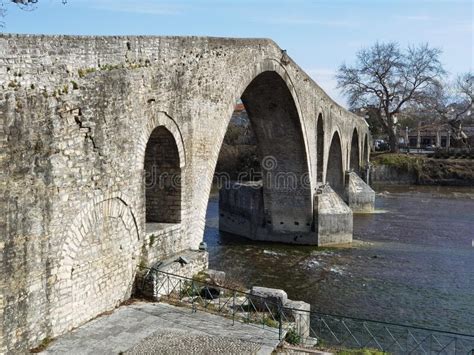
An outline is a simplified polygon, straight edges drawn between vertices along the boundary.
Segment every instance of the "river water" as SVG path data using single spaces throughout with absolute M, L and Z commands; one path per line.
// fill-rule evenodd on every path
M 351 247 L 339 248 L 323 248 L 254 242 L 218 231 L 218 194 L 212 194 L 209 201 L 204 238 L 208 245 L 210 257 L 209 267 L 227 272 L 227 277 L 238 281 L 249 287 L 256 285 L 283 289 L 287 291 L 289 298 L 310 303 L 312 310 L 328 313 L 464 333 L 474 334 L 474 188 L 431 187 L 421 186 L 377 186 L 376 213 L 354 215 L 354 242 Z

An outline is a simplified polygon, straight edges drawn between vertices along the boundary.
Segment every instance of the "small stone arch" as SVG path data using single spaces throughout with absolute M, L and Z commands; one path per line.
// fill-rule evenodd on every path
M 328 157 L 326 172 L 326 181 L 341 197 L 344 192 L 344 177 L 343 160 L 341 142 L 340 138 L 340 134 L 336 131 L 333 135 L 330 146 Z
M 137 170 L 143 170 L 143 164 L 145 157 L 146 146 L 153 131 L 158 127 L 162 126 L 170 132 L 174 138 L 176 144 L 179 157 L 179 164 L 180 168 L 184 168 L 186 164 L 186 157 L 183 139 L 180 129 L 175 120 L 163 111 L 160 111 L 155 108 L 151 108 L 147 116 L 149 117 L 139 136 L 136 162 L 137 162 Z
M 155 128 L 150 135 L 146 147 L 144 161 L 145 183 L 145 215 L 146 223 L 180 223 L 182 211 L 182 186 L 181 169 L 179 151 L 174 135 L 164 126 L 160 125 Z
M 141 174 L 144 188 L 142 192 L 141 205 L 143 208 L 143 217 L 140 218 L 141 224 L 149 222 L 164 223 L 179 223 L 182 219 L 182 196 L 184 177 L 184 169 L 186 165 L 186 152 L 183 137 L 179 127 L 175 120 L 164 111 L 158 109 L 154 103 L 150 103 L 146 113 L 147 120 L 138 136 L 136 159 L 136 170 Z M 166 170 L 164 175 L 157 174 L 159 170 L 151 171 L 147 171 L 146 157 L 147 147 L 149 148 L 150 139 L 156 143 L 155 150 L 159 151 L 160 142 L 172 147 L 173 156 L 177 162 L 170 168 L 174 171 Z M 163 199 L 161 199 L 158 193 L 155 200 L 156 204 L 155 208 L 151 208 L 150 204 L 147 205 L 147 191 L 151 184 L 150 179 L 154 179 L 159 181 L 163 190 L 171 186 L 179 186 L 174 195 L 170 194 Z M 150 211 L 164 211 L 163 207 L 168 208 L 159 203 L 160 199 L 164 202 L 170 202 L 173 208 L 168 210 L 169 216 L 158 215 L 158 213 L 150 213 Z M 148 202 L 151 201 L 149 197 Z
M 360 167 L 360 163 L 359 136 L 357 129 L 358 128 L 354 128 L 352 135 L 350 153 L 350 170 L 355 171 L 353 172 L 359 173 Z

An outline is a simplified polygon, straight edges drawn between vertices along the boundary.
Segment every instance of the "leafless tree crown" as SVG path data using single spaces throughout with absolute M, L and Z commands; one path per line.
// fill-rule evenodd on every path
M 377 43 L 373 46 L 362 50 L 357 53 L 356 63 L 352 66 L 345 64 L 341 65 L 337 73 L 338 88 L 348 97 L 351 108 L 364 107 L 373 107 L 376 111 L 380 122 L 389 136 L 392 150 L 396 150 L 397 143 L 394 131 L 394 122 L 393 117 L 398 113 L 408 104 L 422 104 L 429 99 L 435 88 L 439 87 L 445 73 L 439 58 L 441 53 L 439 49 L 429 47 L 427 43 L 416 46 L 410 46 L 403 51 L 395 41 L 387 43 Z

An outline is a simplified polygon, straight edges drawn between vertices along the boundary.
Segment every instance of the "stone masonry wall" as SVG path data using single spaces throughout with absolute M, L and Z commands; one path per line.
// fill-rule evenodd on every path
M 235 104 L 252 80 L 265 71 L 277 73 L 287 86 L 295 105 L 305 146 L 297 148 L 305 157 L 311 194 L 314 188 L 316 174 L 315 121 L 320 113 L 324 121 L 324 147 L 329 147 L 332 134 L 337 131 L 341 137 L 343 168 L 348 169 L 352 131 L 357 127 L 360 141 L 369 134 L 364 120 L 349 113 L 335 103 L 271 40 L 248 40 L 196 37 L 96 37 L 4 35 L 0 38 L 0 245 L 2 249 L 0 269 L 1 340 L 0 353 L 20 352 L 37 345 L 47 336 L 56 336 L 111 308 L 128 297 L 146 242 L 144 169 L 145 151 L 150 136 L 156 127 L 163 126 L 172 134 L 178 150 L 181 179 L 181 216 L 178 233 L 173 227 L 173 240 L 162 245 L 169 250 L 154 250 L 151 255 L 157 259 L 183 250 L 197 248 L 203 234 L 205 214 L 213 173 L 222 141 Z M 289 144 L 286 148 L 290 152 L 296 147 Z M 327 165 L 327 149 L 323 166 Z

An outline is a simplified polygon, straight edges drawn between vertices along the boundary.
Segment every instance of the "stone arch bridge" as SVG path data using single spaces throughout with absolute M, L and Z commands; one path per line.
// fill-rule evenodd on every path
M 264 170 L 263 182 L 259 190 L 260 220 L 245 219 L 240 222 L 257 230 L 250 238 L 319 245 L 352 241 L 352 213 L 347 204 L 355 209 L 367 208 L 367 188 L 356 174 L 367 166 L 370 138 L 366 122 L 337 104 L 294 62 L 272 40 L 183 37 L 93 37 L 0 35 L 0 162 L 1 302 L 0 352 L 15 352 L 36 346 L 45 338 L 59 335 L 112 308 L 130 296 L 138 265 L 148 265 L 188 249 L 197 249 L 203 237 L 206 210 L 214 172 L 221 145 L 236 102 L 241 99 L 246 107 L 258 140 L 258 149 Z

